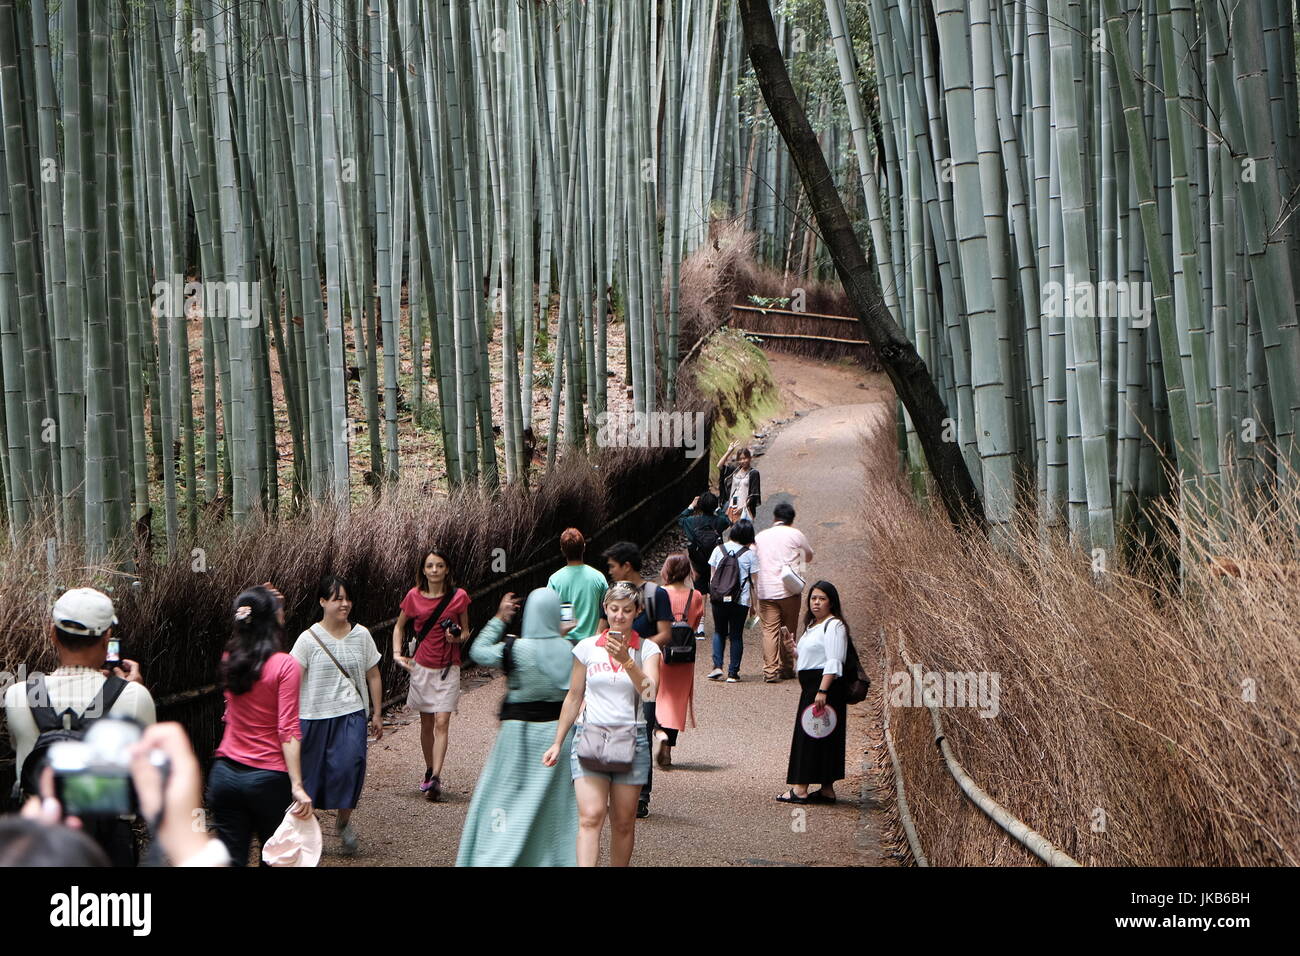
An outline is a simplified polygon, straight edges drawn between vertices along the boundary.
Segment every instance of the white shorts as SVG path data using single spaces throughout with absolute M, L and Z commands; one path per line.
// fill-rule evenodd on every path
M 422 713 L 456 713 L 461 688 L 459 664 L 445 668 L 447 676 L 443 677 L 444 668 L 434 669 L 412 662 L 407 700 L 407 706 Z

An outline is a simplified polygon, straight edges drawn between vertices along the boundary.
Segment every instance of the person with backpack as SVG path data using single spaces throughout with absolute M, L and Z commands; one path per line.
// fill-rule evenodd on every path
M 657 723 L 652 744 L 652 757 L 661 769 L 670 769 L 672 748 L 677 745 L 678 732 L 686 728 L 688 719 L 694 727 L 693 693 L 696 651 L 695 630 L 702 618 L 704 607 L 703 597 L 692 585 L 690 559 L 684 552 L 668 555 L 661 572 L 662 590 L 668 594 L 673 616 L 668 647 L 663 648 L 663 659 L 655 709 Z
M 711 568 L 710 593 L 714 627 L 712 658 L 713 668 L 707 676 L 714 681 L 723 679 L 724 647 L 730 644 L 730 660 L 725 682 L 734 683 L 740 681 L 739 672 L 743 651 L 743 631 L 750 612 L 758 569 L 757 558 L 752 546 L 755 540 L 753 524 L 743 518 L 730 528 L 727 542 L 716 547 L 708 560 Z
M 527 598 L 519 637 L 504 633 L 520 607 L 514 593 L 503 596 L 496 615 L 485 624 L 472 646 L 471 655 L 477 664 L 505 670 L 506 693 L 500 709 L 500 731 L 478 780 L 462 832 L 456 866 L 575 866 L 578 819 L 574 784 L 569 770 L 572 733 L 565 736 L 555 759 L 559 767 L 545 767 L 540 760 L 553 742 L 573 670 L 573 646 L 565 637 L 561 620 L 561 595 L 549 587 L 536 589 Z
M 263 848 L 282 822 L 287 811 L 305 820 L 312 815 L 313 803 L 303 784 L 299 714 L 301 670 L 297 661 L 283 650 L 284 600 L 279 591 L 266 584 L 245 589 L 234 601 L 232 635 L 220 660 L 220 682 L 225 699 L 224 732 L 209 773 L 206 800 L 209 818 L 235 866 L 246 866 L 254 834 Z
M 39 794 L 39 778 L 51 746 L 61 740 L 80 740 L 97 719 L 107 716 L 130 719 L 147 726 L 156 722 L 155 703 L 142 681 L 140 667 L 134 660 L 124 659 L 110 671 L 106 666 L 109 644 L 118 621 L 110 597 L 92 588 L 75 588 L 66 592 L 53 604 L 49 635 L 60 665 L 51 675 L 35 674 L 28 680 L 10 685 L 5 693 L 4 702 L 10 738 L 15 751 L 16 789 L 28 796 Z M 111 818 L 87 824 L 87 832 L 103 849 L 114 866 L 135 866 L 138 856 L 129 818 Z M 71 727 L 65 728 L 65 715 Z
M 290 653 L 301 667 L 300 714 L 304 787 L 318 809 L 336 809 L 338 832 L 345 856 L 357 853 L 358 839 L 350 820 L 360 797 L 366 773 L 368 729 L 379 740 L 382 736 L 382 682 L 379 666 L 382 657 L 368 628 L 349 621 L 353 603 L 349 587 L 342 578 L 330 574 L 323 579 L 317 592 L 323 619 L 300 634 Z
M 803 633 L 798 640 L 796 667 L 801 693 L 796 712 L 786 780 L 791 787 L 775 799 L 789 803 L 836 803 L 834 782 L 845 777 L 846 719 L 851 686 L 858 677 L 856 653 L 850 655 L 852 637 L 843 615 L 838 590 L 827 581 L 818 581 L 810 589 Z M 820 789 L 809 793 L 809 784 L 820 783 Z
M 730 524 L 725 517 L 718 513 L 718 498 L 711 491 L 705 491 L 693 499 L 690 504 L 679 516 L 678 522 L 687 539 L 687 552 L 693 570 L 694 586 L 706 600 L 709 594 L 709 581 L 711 570 L 709 559 Z M 702 616 L 697 632 L 702 638 L 704 625 Z
M 633 628 L 634 618 L 642 612 L 642 587 L 622 580 L 609 588 L 602 604 L 609 627 L 598 634 L 575 645 L 569 685 L 551 747 L 541 756 L 545 767 L 556 767 L 570 730 L 576 726 L 569 767 L 576 794 L 579 818 L 576 851 L 578 866 L 595 866 L 599 858 L 601 831 L 608 816 L 611 826 L 610 863 L 614 866 L 629 866 L 635 842 L 635 826 L 642 787 L 650 774 L 649 718 L 641 708 L 641 702 L 655 699 L 663 657 L 658 643 L 645 638 Z
M 643 638 L 654 642 L 661 652 L 670 643 L 672 615 L 671 603 L 665 590 L 642 576 L 640 571 L 643 559 L 640 548 L 634 542 L 622 541 L 611 546 L 604 553 L 610 578 L 615 582 L 625 582 L 637 588 L 641 596 L 631 628 Z M 639 819 L 648 816 L 653 783 L 653 765 L 642 791 L 636 814 Z M 645 717 L 651 733 L 656 726 L 656 701 L 652 698 L 644 701 Z
M 426 766 L 420 789 L 432 803 L 440 800 L 442 789 L 441 774 L 448 744 L 451 715 L 457 712 L 460 691 L 461 644 L 468 631 L 469 594 L 455 585 L 448 553 L 432 548 L 423 557 L 417 570 L 416 583 L 404 596 L 392 634 L 394 661 L 411 673 L 406 706 L 421 714 L 421 746 Z M 415 631 L 409 648 L 403 647 L 408 621 Z

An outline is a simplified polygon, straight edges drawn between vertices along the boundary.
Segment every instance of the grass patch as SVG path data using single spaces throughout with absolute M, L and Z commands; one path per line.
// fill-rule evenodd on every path
M 772 376 L 770 366 L 764 353 L 741 333 L 730 329 L 721 329 L 702 346 L 695 370 L 694 384 L 700 395 L 718 408 L 713 430 L 711 453 L 715 461 L 734 439 L 748 440 L 759 425 L 780 413 L 782 406 L 777 386 Z

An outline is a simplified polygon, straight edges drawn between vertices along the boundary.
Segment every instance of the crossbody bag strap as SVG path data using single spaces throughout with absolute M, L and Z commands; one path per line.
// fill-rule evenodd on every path
M 422 642 L 441 617 L 443 612 L 454 596 L 456 590 L 450 590 L 438 603 L 417 636 L 411 655 L 413 659 Z
M 635 724 L 641 715 L 640 706 L 642 702 L 639 689 L 633 684 L 635 700 L 634 704 L 633 723 Z M 641 670 L 641 660 L 640 645 L 632 650 L 633 659 L 638 669 Z M 577 722 L 581 723 L 585 721 L 585 714 L 587 705 L 585 692 L 584 695 L 583 706 L 578 718 Z M 607 658 L 610 656 L 606 649 Z M 630 673 L 628 675 L 630 682 L 631 680 Z M 610 657 L 611 663 L 613 662 L 612 656 Z M 647 640 L 642 637 L 642 641 Z M 626 674 L 626 668 L 624 670 Z
M 357 694 L 364 707 L 365 701 L 365 696 L 350 673 L 346 670 L 337 658 L 331 651 L 316 632 L 316 626 L 314 623 L 309 630 L 309 632 L 326 655 L 344 676 Z

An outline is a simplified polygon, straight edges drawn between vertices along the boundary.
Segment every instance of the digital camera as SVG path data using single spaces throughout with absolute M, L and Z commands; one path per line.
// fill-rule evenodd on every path
M 62 740 L 50 745 L 47 762 L 53 771 L 56 794 L 65 815 L 83 817 L 112 817 L 137 813 L 138 805 L 130 768 L 132 747 L 139 741 L 143 729 L 138 723 L 128 719 L 107 717 L 94 721 L 82 740 Z M 167 760 L 162 751 L 155 751 L 149 759 L 165 772 Z

